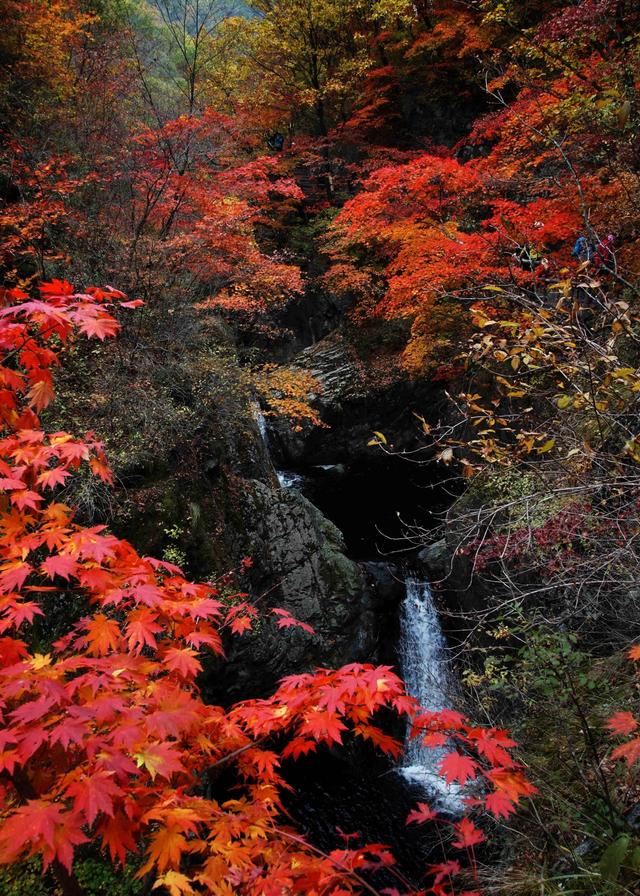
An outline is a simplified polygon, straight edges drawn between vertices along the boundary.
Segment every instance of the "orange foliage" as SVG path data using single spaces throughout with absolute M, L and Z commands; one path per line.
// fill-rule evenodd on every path
M 2 809 L 0 816 L 0 862 L 38 854 L 68 884 L 77 845 L 97 840 L 113 861 L 123 863 L 129 853 L 145 853 L 141 872 L 154 875 L 159 886 L 203 889 L 215 894 L 280 892 L 341 894 L 359 891 L 363 874 L 394 864 L 389 850 L 374 846 L 322 854 L 291 829 L 281 813 L 282 759 L 303 755 L 321 744 L 340 744 L 347 733 L 369 741 L 396 757 L 401 746 L 380 727 L 379 711 L 386 708 L 414 718 L 415 735 L 430 743 L 448 742 L 452 748 L 441 765 L 449 780 L 483 777 L 487 794 L 472 801 L 504 815 L 533 790 L 508 752 L 513 743 L 501 731 L 475 728 L 456 712 L 422 713 L 390 668 L 354 665 L 285 679 L 271 699 L 245 702 L 228 710 L 203 703 L 195 680 L 207 650 L 220 655 L 223 629 L 243 631 L 257 614 L 245 601 L 223 602 L 214 583 L 189 583 L 176 566 L 139 555 L 132 546 L 99 526 L 85 527 L 74 521 L 74 509 L 56 501 L 55 489 L 87 462 L 94 474 L 109 482 L 110 474 L 100 443 L 91 436 L 79 441 L 66 433 L 45 433 L 36 413 L 52 399 L 51 371 L 62 347 L 79 333 L 102 339 L 118 332 L 114 310 L 138 305 L 114 290 L 89 289 L 79 294 L 65 281 L 43 284 L 36 299 L 17 289 L 4 290 L 0 315 L 2 436 L 0 443 L 2 505 L 0 512 L 0 662 Z M 53 592 L 61 600 L 73 593 L 83 600 L 85 612 L 45 655 L 29 648 L 30 627 Z M 221 802 L 202 795 L 202 778 L 224 763 L 237 780 L 236 795 Z M 482 836 L 471 826 L 457 825 L 459 843 L 468 848 Z M 310 628 L 276 608 L 278 627 Z

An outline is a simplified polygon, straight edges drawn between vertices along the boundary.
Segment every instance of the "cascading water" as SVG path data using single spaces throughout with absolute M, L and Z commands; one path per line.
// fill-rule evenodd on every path
M 408 578 L 406 582 L 406 594 L 401 614 L 400 667 L 408 691 L 426 710 L 437 711 L 450 706 L 454 688 L 446 654 L 446 644 L 428 582 Z M 464 807 L 463 794 L 459 785 L 448 785 L 438 770 L 441 759 L 448 751 L 446 747 L 429 747 L 422 744 L 419 739 L 410 738 L 407 734 L 403 764 L 399 770 L 407 782 L 424 790 L 434 808 L 449 813 L 456 814 Z
M 427 710 L 438 711 L 450 705 L 454 687 L 446 656 L 446 644 L 428 583 L 409 577 L 406 581 L 406 594 L 401 614 L 400 667 L 407 690 Z M 447 784 L 439 772 L 440 761 L 448 751 L 446 747 L 428 747 L 407 735 L 402 765 L 398 770 L 408 783 L 423 790 L 436 810 L 457 815 L 464 807 L 464 794 L 459 786 Z M 303 490 L 305 477 L 293 471 L 275 470 L 278 481 L 282 489 Z M 260 434 L 268 453 L 270 448 L 267 422 L 256 402 L 253 410 Z M 318 469 L 328 472 L 339 469 L 336 465 L 319 465 Z
M 266 418 L 262 412 L 258 402 L 253 402 L 253 414 L 257 424 L 261 438 L 264 444 L 268 447 L 268 435 Z
M 304 485 L 304 477 L 300 474 L 290 471 L 276 471 L 278 480 L 280 485 L 283 489 L 288 489 L 301 490 Z
M 304 482 L 304 477 L 297 473 L 290 471 L 284 471 L 276 470 L 277 479 L 282 489 L 290 489 L 301 490 Z M 268 429 L 266 419 L 259 406 L 256 402 L 253 409 L 255 418 L 261 438 L 268 452 L 269 452 L 269 442 Z
M 390 769 L 383 755 L 371 755 L 367 745 L 355 743 L 353 752 L 312 754 L 287 765 L 287 776 L 295 788 L 286 798 L 287 810 L 305 826 L 313 843 L 329 852 L 344 845 L 337 832 L 344 830 L 359 830 L 365 842 L 388 842 L 407 874 L 420 881 L 424 872 L 424 857 L 433 847 L 435 835 L 430 826 L 406 826 L 407 815 L 419 792 L 440 813 L 455 816 L 462 812 L 462 796 L 458 788 L 448 787 L 438 772 L 439 759 L 446 751 L 425 748 L 407 738 L 403 768 Z M 353 539 L 357 558 L 376 557 L 377 517 L 367 515 L 378 510 L 366 469 L 353 483 L 353 469 L 341 464 L 319 464 L 304 467 L 304 475 L 292 470 L 273 470 L 282 489 L 282 502 L 293 507 L 296 492 L 308 496 L 332 522 L 342 523 Z M 450 679 L 446 661 L 446 649 L 428 584 L 408 579 L 402 615 L 402 671 L 409 691 L 426 708 L 435 710 L 449 705 Z M 252 410 L 266 454 L 271 458 L 271 433 L 257 401 Z M 399 476 L 386 483 L 389 500 L 396 501 Z M 369 522 L 370 532 L 360 539 L 359 534 L 363 522 Z M 345 505 L 353 505 L 353 509 L 343 513 Z

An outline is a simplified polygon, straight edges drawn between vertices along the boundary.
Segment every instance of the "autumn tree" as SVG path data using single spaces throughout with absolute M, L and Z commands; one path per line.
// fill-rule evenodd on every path
M 261 92 L 263 109 L 272 107 L 277 120 L 283 124 L 298 119 L 303 127 L 306 118 L 317 135 L 326 136 L 330 129 L 345 118 L 364 74 L 372 64 L 369 43 L 372 34 L 387 24 L 391 26 L 413 16 L 412 5 L 401 0 L 383 0 L 373 3 L 345 3 L 340 0 L 295 0 L 285 3 L 275 3 L 270 0 L 255 0 L 250 5 L 259 14 L 246 26 L 243 52 L 247 53 L 255 84 Z
M 224 64 L 225 44 L 217 40 L 221 27 L 232 15 L 237 5 L 229 0 L 151 0 L 146 9 L 132 9 L 130 13 L 130 33 L 136 70 L 141 83 L 143 96 L 158 124 L 182 114 L 202 113 L 209 104 L 208 96 L 215 87 L 215 73 L 217 68 Z
M 154 885 L 181 894 L 204 891 L 223 894 L 322 890 L 335 895 L 372 888 L 361 875 L 394 865 L 389 852 L 377 846 L 338 850 L 328 856 L 308 843 L 285 822 L 281 814 L 282 760 L 315 750 L 320 744 L 340 744 L 348 731 L 396 756 L 400 747 L 380 726 L 375 714 L 385 707 L 413 719 L 416 737 L 453 747 L 442 759 L 442 772 L 449 781 L 463 784 L 481 775 L 487 790 L 473 802 L 498 815 L 510 815 L 517 801 L 533 792 L 508 750 L 513 744 L 502 731 L 475 728 L 456 712 L 423 713 L 388 667 L 356 666 L 287 678 L 271 699 L 245 702 L 228 710 L 203 703 L 196 682 L 203 652 L 221 653 L 221 631 L 241 633 L 251 626 L 257 613 L 242 594 L 231 595 L 213 583 L 191 584 L 173 564 L 139 556 L 133 547 L 99 526 L 87 527 L 75 522 L 73 509 L 56 500 L 57 489 L 85 463 L 104 481 L 111 477 L 101 445 L 91 435 L 79 441 L 66 433 L 45 433 L 36 414 L 53 398 L 51 368 L 59 360 L 59 348 L 80 333 L 105 340 L 120 329 L 113 309 L 137 307 L 113 289 L 75 293 L 67 282 L 44 283 L 34 300 L 19 289 L 4 290 L 1 328 L 4 351 L 1 444 L 5 506 L 0 520 L 2 561 L 0 579 L 2 626 L 0 682 L 4 728 L 2 736 L 2 814 L 0 818 L 0 861 L 12 862 L 29 855 L 41 856 L 45 869 L 51 864 L 65 895 L 80 892 L 72 870 L 76 848 L 91 840 L 122 865 L 129 854 L 145 854 L 141 874 L 149 874 Z M 38 637 L 36 622 L 53 602 L 78 607 L 69 629 L 52 644 Z M 205 797 L 201 783 L 221 765 L 234 770 L 237 786 L 234 796 Z M 456 826 L 459 848 L 465 849 L 484 839 L 469 819 Z M 436 890 L 444 896 L 459 865 L 455 863 L 436 879 Z M 278 626 L 308 628 L 283 610 L 272 610 Z M 408 821 L 426 821 L 434 817 L 424 808 Z

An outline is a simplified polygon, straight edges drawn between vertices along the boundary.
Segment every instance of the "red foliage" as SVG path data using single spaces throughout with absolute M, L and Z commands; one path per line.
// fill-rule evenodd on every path
M 552 572 L 557 568 L 560 552 L 564 566 L 580 562 L 581 537 L 594 534 L 595 527 L 607 524 L 596 523 L 592 506 L 587 502 L 573 502 L 539 525 L 510 530 L 476 539 L 461 548 L 459 553 L 472 556 L 479 572 L 493 562 L 499 561 L 512 564 L 514 568 L 534 562 L 541 571 Z M 623 518 L 619 523 L 624 526 Z
M 282 759 L 341 742 L 346 733 L 368 740 L 395 757 L 400 748 L 375 719 L 382 709 L 415 716 L 416 735 L 457 745 L 442 763 L 451 781 L 483 776 L 490 799 L 504 793 L 509 808 L 533 790 L 506 750 L 512 744 L 502 732 L 472 727 L 456 712 L 422 714 L 390 668 L 357 665 L 287 678 L 270 699 L 245 702 L 228 710 L 203 703 L 196 682 L 204 649 L 221 655 L 221 630 L 249 628 L 257 612 L 240 597 L 234 602 L 222 601 L 215 585 L 189 583 L 176 566 L 144 556 L 101 526 L 85 527 L 74 521 L 73 509 L 55 500 L 55 488 L 84 464 L 108 482 L 110 475 L 100 443 L 91 434 L 79 441 L 66 433 L 45 433 L 35 412 L 53 398 L 51 371 L 63 346 L 80 333 L 99 338 L 116 334 L 115 309 L 132 305 L 113 289 L 75 292 L 67 282 L 44 283 L 36 300 L 17 289 L 3 290 L 0 316 L 1 376 L 0 409 L 4 430 L 0 445 L 3 503 L 0 513 L 0 699 L 4 728 L 0 736 L 3 810 L 0 819 L 0 861 L 11 862 L 36 854 L 61 874 L 72 870 L 75 847 L 90 840 L 99 842 L 114 862 L 124 862 L 129 852 L 145 853 L 142 873 L 154 873 L 159 885 L 203 888 L 212 893 L 313 892 L 349 893 L 359 889 L 360 874 L 388 866 L 394 861 L 386 848 L 342 849 L 325 856 L 306 844 L 282 819 L 279 792 L 285 785 L 279 769 Z M 29 649 L 31 625 L 52 593 L 64 605 L 72 593 L 84 601 L 85 612 L 45 655 Z M 237 796 L 222 803 L 202 796 L 201 781 L 220 765 L 235 769 Z M 475 828 L 458 825 L 460 843 L 481 842 Z M 282 610 L 275 610 L 280 625 L 307 627 Z M 423 809 L 416 821 L 431 817 Z
M 330 284 L 337 280 L 362 298 L 361 316 L 410 317 L 415 320 L 414 337 L 419 337 L 440 298 L 465 300 L 487 285 L 525 286 L 536 281 L 542 270 L 534 271 L 521 264 L 518 254 L 525 248 L 546 258 L 546 270 L 567 261 L 576 236 L 580 231 L 580 215 L 575 202 L 568 201 L 566 193 L 541 188 L 540 195 L 530 195 L 523 202 L 505 198 L 495 188 L 495 172 L 490 161 L 482 159 L 462 163 L 455 157 L 429 154 L 418 156 L 411 161 L 377 169 L 367 180 L 362 191 L 344 207 L 336 221 L 334 251 L 337 267 L 327 275 Z M 366 278 L 367 267 L 362 264 L 362 254 L 372 258 L 372 270 L 382 263 L 385 285 L 379 302 L 371 309 L 371 278 Z M 464 312 L 462 306 L 447 324 L 439 318 L 438 339 L 454 335 Z
M 593 39 L 596 35 L 605 36 L 616 27 L 616 13 L 620 5 L 619 0 L 585 0 L 578 6 L 567 6 L 544 22 L 537 31 L 540 38 L 552 40 L 559 40 L 565 38 L 586 38 Z
M 614 748 L 611 754 L 612 759 L 625 761 L 629 769 L 640 761 L 640 737 L 637 732 L 640 726 L 640 720 L 632 713 L 628 711 L 618 711 L 607 721 L 607 726 L 613 736 L 621 736 L 627 739 Z M 636 644 L 629 649 L 629 658 L 635 662 L 640 662 L 640 645 Z

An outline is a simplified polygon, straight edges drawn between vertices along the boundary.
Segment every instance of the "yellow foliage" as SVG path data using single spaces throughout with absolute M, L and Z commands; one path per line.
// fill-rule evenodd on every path
M 293 425 L 294 431 L 299 431 L 304 423 L 316 426 L 325 426 L 317 412 L 312 406 L 313 398 L 322 390 L 319 381 L 308 371 L 298 368 L 267 364 L 255 372 L 255 385 L 262 399 L 267 415 L 288 418 Z

